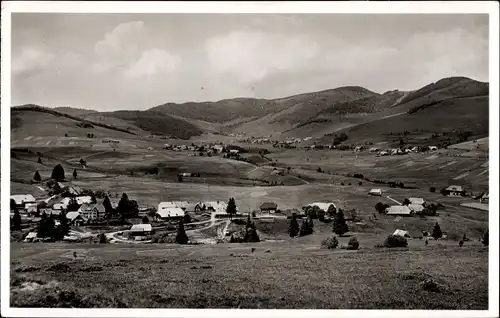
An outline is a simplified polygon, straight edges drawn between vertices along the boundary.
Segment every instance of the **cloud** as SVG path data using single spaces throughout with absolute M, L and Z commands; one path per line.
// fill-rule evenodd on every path
M 55 56 L 51 53 L 44 50 L 40 48 L 34 47 L 24 47 L 19 54 L 13 54 L 12 60 L 11 71 L 14 76 L 28 75 L 33 74 L 46 69 L 54 60 Z
M 129 67 L 126 71 L 126 76 L 130 78 L 135 79 L 145 77 L 150 77 L 162 73 L 170 73 L 176 70 L 181 62 L 180 58 L 167 52 L 167 51 L 159 49 L 152 49 L 143 52 L 139 59 Z
M 248 30 L 239 30 L 228 34 L 211 38 L 206 41 L 205 48 L 210 65 L 213 71 L 217 73 L 228 74 L 235 77 L 239 82 L 246 83 L 256 82 L 263 79 L 267 76 L 280 71 L 297 70 L 308 67 L 310 61 L 318 55 L 321 47 L 313 40 L 298 37 L 291 37 L 285 34 L 267 34 L 263 32 Z

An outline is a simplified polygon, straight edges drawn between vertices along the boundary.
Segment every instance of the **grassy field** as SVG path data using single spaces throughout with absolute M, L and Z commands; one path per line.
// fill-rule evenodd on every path
M 11 307 L 56 307 L 215 308 L 316 308 L 333 309 L 337 308 L 380 309 L 486 309 L 488 305 L 487 249 L 473 245 L 460 248 L 437 244 L 433 246 L 396 250 L 374 249 L 362 249 L 358 251 L 336 250 L 323 250 L 316 246 L 305 247 L 276 243 L 257 243 L 253 244 L 220 244 L 208 246 L 147 245 L 137 246 L 105 245 L 28 244 L 11 244 Z M 437 285 L 437 291 L 425 290 L 422 282 L 431 278 Z M 77 252 L 77 260 L 72 259 L 73 250 Z

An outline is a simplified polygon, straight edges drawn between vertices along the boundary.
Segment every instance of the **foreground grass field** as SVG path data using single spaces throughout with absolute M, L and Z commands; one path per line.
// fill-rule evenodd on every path
M 11 248 L 11 307 L 101 307 L 172 308 L 176 307 L 201 308 L 306 308 L 413 309 L 488 309 L 488 249 L 475 244 L 462 247 L 439 244 L 418 248 L 392 250 L 368 248 L 357 251 L 337 250 L 321 250 L 319 246 L 276 243 L 222 244 L 205 246 L 151 245 L 134 246 L 110 245 L 24 244 L 12 243 Z M 77 259 L 73 260 L 73 251 L 77 252 Z

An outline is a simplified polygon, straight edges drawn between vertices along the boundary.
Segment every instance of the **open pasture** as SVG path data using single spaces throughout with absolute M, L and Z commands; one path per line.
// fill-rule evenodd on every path
M 295 308 L 422 309 L 486 309 L 488 304 L 487 253 L 484 248 L 472 245 L 461 248 L 438 244 L 397 250 L 373 249 L 354 251 L 321 249 L 317 246 L 306 246 L 277 243 L 221 244 L 208 246 L 148 245 L 125 246 L 121 245 L 19 244 L 12 244 L 11 287 L 11 306 L 33 307 L 61 306 L 66 307 L 219 308 Z M 424 280 L 432 279 L 439 286 L 437 291 L 424 290 Z M 358 266 L 369 260 L 369 270 L 364 270 Z M 56 290 L 64 291 L 65 297 L 58 296 Z M 72 260 L 72 251 L 77 252 L 77 260 Z M 30 283 L 33 288 L 23 287 Z M 255 246 L 255 253 L 249 250 Z

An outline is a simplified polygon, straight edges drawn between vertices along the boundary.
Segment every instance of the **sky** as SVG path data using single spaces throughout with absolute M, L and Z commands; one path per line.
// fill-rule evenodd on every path
M 120 110 L 144 110 L 167 102 L 210 101 L 239 97 L 275 98 L 351 85 L 360 86 L 379 93 L 391 90 L 414 90 L 446 77 L 463 76 L 488 82 L 488 16 L 463 14 L 443 15 L 363 14 L 163 14 L 12 13 L 11 59 L 12 106 L 30 103 L 51 107 L 67 106 L 105 111 Z

